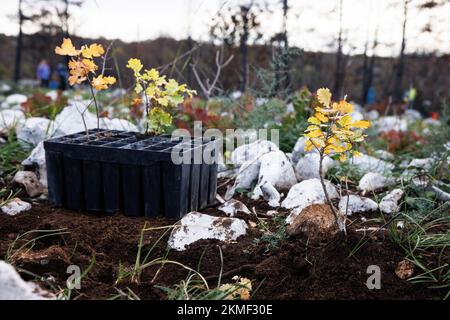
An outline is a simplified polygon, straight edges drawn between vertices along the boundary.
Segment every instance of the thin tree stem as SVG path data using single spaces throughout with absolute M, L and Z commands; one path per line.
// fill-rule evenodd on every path
M 340 230 L 339 216 L 333 204 L 330 199 L 325 183 L 323 176 L 323 162 L 324 156 L 323 151 L 320 151 L 319 154 L 320 158 L 319 159 L 319 172 L 320 180 L 327 202 L 329 205 L 335 218 L 336 225 L 337 225 Z
M 97 102 L 96 96 L 93 89 L 91 82 L 89 80 L 89 84 L 92 96 L 93 96 L 94 103 L 96 111 L 97 123 L 97 128 L 98 130 L 100 126 L 99 117 L 99 108 Z

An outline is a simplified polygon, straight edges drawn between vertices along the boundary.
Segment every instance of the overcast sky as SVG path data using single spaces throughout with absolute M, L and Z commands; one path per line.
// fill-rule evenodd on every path
M 126 41 L 134 41 L 150 39 L 160 36 L 171 36 L 178 39 L 187 37 L 190 28 L 194 40 L 209 40 L 208 31 L 211 20 L 218 10 L 231 4 L 245 3 L 250 0 L 87 0 L 81 8 L 70 8 L 73 15 L 72 32 L 80 36 L 94 37 L 103 36 L 110 39 L 119 38 Z M 401 0 L 344 0 L 344 22 L 348 44 L 345 49 L 349 53 L 361 53 L 367 37 L 373 38 L 375 26 L 379 25 L 379 42 L 384 44 L 376 50 L 379 55 L 396 55 L 400 47 L 402 14 Z M 307 50 L 322 51 L 332 50 L 332 44 L 337 34 L 338 26 L 338 16 L 336 12 L 337 0 L 290 0 L 291 12 L 288 22 L 290 42 Z M 418 15 L 416 10 L 411 10 L 411 17 L 407 30 L 408 39 L 407 52 L 436 50 L 450 54 L 450 0 L 445 7 Z M 17 14 L 18 0 L 1 0 L 0 11 L 0 32 L 12 35 L 17 34 L 17 25 L 10 17 Z M 263 32 L 267 38 L 281 30 L 282 25 L 280 5 L 276 14 L 260 17 Z M 433 23 L 434 31 L 430 33 L 421 32 L 421 28 L 430 21 Z M 265 0 L 274 5 L 280 4 L 280 0 Z M 393 3 L 397 2 L 398 6 L 387 6 L 388 2 Z M 29 27 L 25 32 L 34 32 Z

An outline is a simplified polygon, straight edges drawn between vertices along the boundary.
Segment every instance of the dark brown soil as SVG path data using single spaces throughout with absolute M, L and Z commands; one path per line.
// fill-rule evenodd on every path
M 197 269 L 200 262 L 199 272 L 210 280 L 210 285 L 214 286 L 221 267 L 219 245 L 223 253 L 223 271 L 226 275 L 222 281 L 228 283 L 235 274 L 251 278 L 255 292 L 254 299 L 439 299 L 443 297 L 443 291 L 429 289 L 398 278 L 395 274 L 395 268 L 404 257 L 401 250 L 392 243 L 387 234 L 381 232 L 368 238 L 368 242 L 354 255 L 349 258 L 349 254 L 361 239 L 363 233 L 354 231 L 362 226 L 354 222 L 349 228 L 347 237 L 337 237 L 331 243 L 311 246 L 303 239 L 285 239 L 275 248 L 267 251 L 267 242 L 254 243 L 264 232 L 256 227 L 250 228 L 248 235 L 239 238 L 237 242 L 228 244 L 215 241 L 201 241 L 192 245 L 184 252 L 168 251 L 169 259 Z M 83 270 L 88 267 L 95 256 L 95 264 L 82 280 L 81 289 L 72 293 L 72 298 L 85 299 L 108 299 L 129 288 L 142 299 L 165 299 L 164 292 L 154 285 L 171 286 L 186 278 L 188 272 L 179 266 L 166 264 L 155 279 L 159 267 L 152 267 L 145 270 L 139 284 L 126 280 L 116 283 L 121 265 L 127 269 L 135 264 L 141 230 L 146 222 L 149 228 L 172 225 L 175 221 L 160 219 L 129 218 L 119 214 L 111 216 L 75 212 L 53 207 L 47 203 L 34 204 L 32 211 L 12 217 L 0 214 L 0 257 L 4 257 L 15 238 L 22 233 L 32 230 L 52 230 L 65 228 L 68 233 L 63 235 L 43 238 L 37 241 L 31 251 L 18 253 L 14 258 L 15 266 L 23 270 L 22 276 L 29 280 L 34 279 L 32 274 L 46 278 L 37 281 L 42 286 L 54 292 L 64 288 L 68 275 L 66 271 L 68 265 L 79 265 Z M 366 280 L 370 275 L 365 272 L 370 264 L 381 267 L 381 290 L 369 290 L 366 286 Z M 165 231 L 160 229 L 146 232 L 144 238 L 144 254 Z M 150 259 L 165 256 L 168 232 L 151 252 Z M 250 201 L 245 201 L 251 210 L 254 206 L 257 213 L 264 214 L 270 208 L 262 201 Z M 220 215 L 216 208 L 208 208 L 205 213 Z M 272 221 L 268 225 L 273 228 L 277 225 Z

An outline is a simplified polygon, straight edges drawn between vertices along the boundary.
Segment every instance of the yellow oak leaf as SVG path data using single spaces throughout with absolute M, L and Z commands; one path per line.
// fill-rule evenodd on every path
M 76 49 L 72 43 L 71 39 L 67 38 L 65 38 L 61 46 L 55 48 L 55 52 L 57 55 L 68 56 L 78 56 L 79 54 L 79 50 L 76 50 Z
M 88 59 L 82 59 L 82 63 L 84 68 L 89 72 L 95 73 L 95 72 L 98 68 L 98 67 L 92 60 Z
M 84 46 L 82 49 L 82 54 L 84 58 L 92 59 L 94 57 L 98 57 L 102 56 L 105 52 L 105 51 L 102 45 L 100 45 L 95 43 L 88 46 Z
M 314 147 L 313 142 L 312 144 L 311 140 L 308 139 L 305 144 L 304 151 L 311 151 Z
M 68 81 L 69 79 L 69 84 L 72 86 L 76 84 L 79 84 L 83 82 L 88 78 L 84 77 L 80 77 L 76 75 L 70 75 Z
M 319 125 L 321 124 L 320 120 L 315 117 L 311 117 L 306 120 L 310 123 L 314 124 Z
M 305 135 L 307 136 L 305 137 L 314 138 L 315 138 L 323 136 L 323 132 L 320 130 L 313 130 L 315 131 L 311 131 Z
M 369 121 L 365 120 L 359 120 L 361 121 L 356 121 L 351 124 L 351 127 L 363 129 L 366 129 L 370 127 L 371 125 Z
M 352 120 L 353 120 L 351 116 L 350 115 L 346 115 L 344 116 L 336 122 L 343 127 L 348 126 L 350 123 L 351 125 Z
M 111 76 L 104 77 L 103 75 L 100 75 L 98 76 L 92 80 L 92 86 L 97 90 L 104 90 L 108 88 L 108 86 L 113 84 L 116 82 L 116 78 Z
M 347 155 L 342 153 L 342 154 L 339 155 L 339 161 L 344 162 L 347 160 Z
M 319 130 L 320 128 L 319 126 L 315 125 L 309 125 L 306 130 L 307 131 Z
M 315 114 L 315 118 L 319 119 L 321 122 L 325 123 L 329 121 L 329 118 L 323 114 L 319 112 L 316 112 Z
M 136 73 L 138 73 L 142 70 L 143 66 L 140 60 L 136 58 L 133 58 L 128 60 L 128 63 L 126 67 L 132 70 Z
M 322 103 L 325 107 L 329 108 L 330 107 L 331 99 L 332 94 L 328 88 L 321 88 L 317 90 L 317 97 L 320 103 Z
M 343 114 L 347 114 L 353 112 L 353 106 L 345 100 L 342 100 L 338 103 L 334 103 L 332 107 L 333 107 L 334 110 L 338 111 Z
M 325 141 L 321 138 L 311 138 L 310 137 L 311 141 L 316 148 L 322 148 L 326 146 Z

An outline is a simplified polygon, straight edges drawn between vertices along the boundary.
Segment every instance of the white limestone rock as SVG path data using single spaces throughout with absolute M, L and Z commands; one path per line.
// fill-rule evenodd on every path
M 320 160 L 320 155 L 317 153 L 310 153 L 299 159 L 296 165 L 296 175 L 298 180 L 306 180 L 314 178 L 320 178 L 319 172 Z M 326 155 L 322 163 L 322 174 L 324 178 L 327 172 L 335 165 L 335 161 Z
M 245 221 L 235 218 L 229 218 L 215 217 L 197 212 L 191 212 L 184 216 L 177 224 L 172 231 L 168 241 L 169 247 L 178 251 L 185 251 L 187 246 L 199 240 L 206 239 L 215 239 L 226 242 L 234 241 L 239 237 L 246 234 L 248 226 Z
M 280 206 L 281 195 L 280 194 L 276 189 L 270 182 L 267 181 L 261 185 L 260 186 L 260 190 L 262 191 L 263 197 L 268 203 L 269 205 L 270 206 L 275 208 Z
M 369 111 L 366 115 L 366 119 L 372 121 L 373 121 L 377 120 L 380 116 L 379 112 L 376 110 L 373 110 Z
M 290 161 L 282 151 L 278 150 L 265 154 L 260 157 L 260 169 L 258 175 L 258 183 L 253 192 L 253 198 L 257 199 L 262 196 L 261 185 L 262 185 L 268 182 L 278 190 L 289 190 L 293 185 L 297 183 L 297 180 L 294 169 Z
M 403 117 L 409 122 L 419 121 L 423 119 L 423 118 L 420 112 L 416 110 L 412 109 L 408 109 L 404 112 Z
M 385 150 L 376 150 L 374 153 L 376 157 L 381 158 L 379 159 L 387 161 L 391 161 L 395 160 L 395 155 Z
M 235 199 L 231 199 L 222 204 L 218 209 L 219 210 L 223 212 L 227 215 L 231 217 L 233 217 L 238 213 L 240 212 L 246 214 L 251 214 L 251 212 L 247 207 L 245 204 L 240 201 Z
M 360 110 L 354 108 L 354 110 L 351 114 L 352 117 L 354 121 L 357 121 L 364 120 L 364 116 Z M 354 106 L 355 108 L 355 105 Z
M 25 282 L 20 276 L 13 266 L 9 264 L 4 261 L 0 261 L 0 300 L 43 300 L 48 299 L 42 295 L 43 291 L 36 285 L 30 282 Z
M 315 204 L 326 204 L 326 198 L 324 193 L 322 187 L 321 183 L 319 179 L 309 179 L 296 184 L 290 189 L 288 194 L 286 198 L 282 201 L 281 206 L 287 209 L 292 209 L 291 214 L 287 217 L 286 222 L 291 223 L 296 216 L 305 208 L 310 205 Z M 325 181 L 325 185 L 329 196 L 331 200 L 339 198 L 339 195 L 335 186 L 329 181 Z
M 30 118 L 26 119 L 22 126 L 21 126 L 16 129 L 16 133 L 18 140 L 28 145 L 36 145 L 40 142 L 52 136 L 56 136 L 65 134 L 59 130 L 54 131 L 54 123 L 47 118 L 35 117 Z
M 25 120 L 25 116 L 23 112 L 19 110 L 4 110 L 0 111 L 0 132 L 7 132 L 7 131 L 21 126 Z
M 44 188 L 47 189 L 47 176 L 46 169 L 45 154 L 45 150 L 43 146 L 43 142 L 40 142 L 32 151 L 29 157 L 24 160 L 21 164 L 26 168 L 33 169 L 39 179 L 39 181 Z
M 65 135 L 85 131 L 85 126 L 83 120 L 84 119 L 87 129 L 92 129 L 97 128 L 97 120 L 96 115 L 88 111 L 85 111 L 86 105 L 82 102 L 71 100 L 71 104 L 63 109 L 55 118 L 54 130 L 57 130 Z M 100 128 L 105 129 L 128 131 L 132 131 L 136 132 L 138 131 L 137 127 L 128 121 L 123 119 L 118 119 L 100 118 L 99 122 Z
M 416 159 L 411 160 L 407 167 L 410 168 L 418 168 L 426 170 L 430 170 L 433 166 L 436 161 L 432 158 L 424 158 L 420 159 L 416 158 Z
M 8 96 L 7 97 L 4 102 L 7 106 L 11 107 L 20 106 L 20 105 L 28 100 L 27 96 L 26 96 L 22 94 L 12 94 Z
M 360 156 L 354 157 L 350 160 L 350 165 L 356 167 L 361 173 L 372 172 L 381 173 L 379 174 L 387 173 L 393 170 L 396 167 L 391 163 L 387 162 L 365 154 L 361 154 Z
M 124 119 L 120 119 L 116 118 L 112 119 L 106 118 L 101 118 L 100 121 L 101 128 L 105 129 L 116 130 L 132 132 L 138 132 L 138 128 L 135 125 L 128 121 Z
M 56 101 L 58 98 L 58 91 L 54 90 L 47 92 L 45 95 L 53 101 Z
M 12 90 L 12 87 L 8 84 L 4 82 L 0 82 L 0 93 L 6 93 Z
M 360 180 L 358 186 L 359 189 L 365 193 L 375 191 L 379 189 L 385 188 L 393 183 L 393 179 L 390 179 L 378 173 L 374 172 L 367 172 Z
M 232 187 L 228 189 L 225 195 L 225 200 L 228 200 L 232 198 L 236 189 L 240 188 L 245 189 L 250 189 L 255 181 L 258 179 L 258 175 L 260 170 L 260 160 L 254 161 L 249 161 L 245 163 L 240 167 L 236 178 L 234 183 Z
M 257 160 L 263 155 L 273 151 L 278 151 L 279 149 L 276 144 L 270 141 L 264 140 L 257 140 L 257 141 L 237 147 L 231 154 L 231 160 L 234 165 L 240 166 L 247 162 Z
M 431 118 L 427 118 L 423 120 L 423 124 L 427 126 L 437 127 L 441 126 L 441 122 L 438 120 Z
M 5 214 L 10 216 L 14 216 L 21 213 L 29 210 L 32 208 L 31 204 L 24 201 L 18 198 L 14 198 L 7 202 L 7 203 L 0 207 L 0 210 Z
M 399 211 L 399 202 L 403 196 L 404 192 L 400 189 L 394 189 L 388 194 L 384 197 L 382 199 L 379 206 L 381 211 L 386 214 L 391 214 L 395 213 Z
M 386 116 L 384 117 L 380 117 L 378 120 L 374 121 L 374 127 L 377 131 L 379 133 L 387 132 L 392 131 L 406 132 L 408 129 L 408 123 L 406 119 L 398 117 L 399 116 Z
M 350 195 L 342 198 L 339 203 L 339 209 L 342 214 L 346 214 L 349 216 L 355 213 L 360 213 L 374 211 L 378 209 L 377 203 L 371 199 L 354 195 Z
M 408 164 L 403 167 L 407 168 L 402 172 L 401 177 L 406 180 L 408 180 L 420 173 L 420 171 L 429 171 L 433 166 L 436 162 L 438 160 L 433 158 L 429 157 L 431 158 L 426 158 L 418 159 L 418 158 L 411 160 Z
M 43 193 L 44 192 L 44 188 L 38 179 L 35 173 L 31 171 L 18 171 L 15 175 L 13 179 L 13 182 L 19 185 L 24 187 L 27 193 L 30 197 L 36 197 Z

